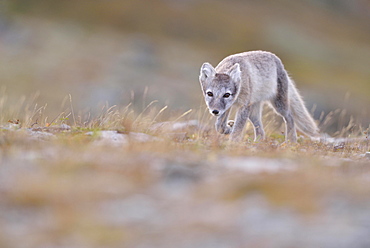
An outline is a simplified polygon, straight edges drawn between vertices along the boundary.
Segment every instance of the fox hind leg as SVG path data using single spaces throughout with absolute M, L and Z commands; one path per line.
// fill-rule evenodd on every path
M 294 143 L 298 140 L 297 139 L 296 129 L 293 116 L 288 105 L 280 101 L 280 99 L 276 99 L 276 100 L 272 102 L 272 104 L 278 114 L 282 116 L 286 125 L 286 141 L 289 141 Z
M 296 143 L 297 141 L 297 137 L 295 125 L 293 117 L 291 112 L 290 111 L 286 111 L 288 112 L 284 113 L 283 117 L 285 121 L 286 125 L 286 140 L 290 141 L 291 142 Z
M 272 104 L 278 114 L 280 114 L 284 119 L 286 126 L 286 141 L 289 141 L 294 143 L 297 142 L 297 137 L 295 124 L 292 112 L 291 113 L 290 104 L 288 91 L 289 89 L 289 79 L 285 71 L 278 76 L 277 89 L 277 94 L 275 98 L 272 102 Z

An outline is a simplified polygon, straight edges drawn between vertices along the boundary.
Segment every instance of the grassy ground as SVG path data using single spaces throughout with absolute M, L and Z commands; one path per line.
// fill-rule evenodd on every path
M 0 247 L 120 247 L 149 248 L 314 247 L 327 248 L 370 247 L 370 194 L 369 123 L 369 63 L 370 53 L 367 10 L 365 1 L 352 1 L 358 12 L 336 11 L 334 1 L 327 1 L 328 7 L 314 1 L 108 1 L 62 1 L 18 0 L 0 2 L 0 83 Z M 214 130 L 214 120 L 199 102 L 203 102 L 197 78 L 200 66 L 205 60 L 215 64 L 228 54 L 255 49 L 268 50 L 280 55 L 309 105 L 317 104 L 315 116 L 323 133 L 328 132 L 335 137 L 314 142 L 302 136 L 297 144 L 285 144 L 281 120 L 272 118 L 273 112 L 266 112 L 264 122 L 268 139 L 254 144 L 251 126 L 247 128 L 243 143 L 231 144 Z M 32 98 L 29 92 L 40 92 Z
M 156 109 L 152 102 L 138 114 L 129 106 L 120 109 L 104 107 L 98 117 L 81 116 L 71 108 L 57 117 L 45 118 L 41 108 L 13 109 L 13 115 L 5 111 L 5 104 L 1 109 L 3 118 L 0 130 L 0 247 L 213 247 L 366 247 L 370 245 L 369 231 L 370 211 L 370 159 L 365 156 L 370 148 L 366 133 L 356 133 L 359 139 L 317 142 L 302 137 L 298 144 L 283 144 L 283 136 L 272 121 L 266 121 L 269 136 L 265 142 L 254 143 L 250 140 L 248 131 L 242 144 L 228 144 L 227 139 L 215 133 L 211 118 L 207 112 L 198 110 L 181 113 L 168 113 L 166 108 Z M 14 116 L 18 113 L 20 120 Z

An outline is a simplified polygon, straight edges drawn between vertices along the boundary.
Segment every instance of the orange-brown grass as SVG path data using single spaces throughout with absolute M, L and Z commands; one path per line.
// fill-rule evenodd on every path
M 73 102 L 70 98 L 70 108 L 52 118 L 43 117 L 42 109 L 23 107 L 5 113 L 8 108 L 3 106 L 1 110 L 5 117 L 1 120 L 0 143 L 0 191 L 2 195 L 0 202 L 1 213 L 8 218 L 0 218 L 0 233 L 7 234 L 0 237 L 0 246 L 17 247 L 17 235 L 22 235 L 22 241 L 33 247 L 48 246 L 55 247 L 62 243 L 68 246 L 111 247 L 134 247 L 153 242 L 162 246 L 185 242 L 181 237 L 198 242 L 197 232 L 223 239 L 232 232 L 232 237 L 238 239 L 247 233 L 230 231 L 239 228 L 240 219 L 246 209 L 254 206 L 270 211 L 269 219 L 285 211 L 303 222 L 314 223 L 317 219 L 324 218 L 336 200 L 345 203 L 349 212 L 361 209 L 368 203 L 367 198 L 370 192 L 370 161 L 363 156 L 370 149 L 363 133 L 359 138 L 363 139 L 338 144 L 315 142 L 302 137 L 297 144 L 282 144 L 283 138 L 279 124 L 274 124 L 274 120 L 266 119 L 268 137 L 266 141 L 254 143 L 248 135 L 252 134 L 249 130 L 242 144 L 229 144 L 227 138 L 214 132 L 213 119 L 203 107 L 198 110 L 176 113 L 165 107 L 157 107 L 155 103 L 150 103 L 140 111 L 136 111 L 133 106 L 117 107 L 104 106 L 97 116 L 83 115 L 73 109 Z M 115 130 L 123 136 L 134 132 L 147 134 L 154 138 L 144 143 L 131 137 L 127 143 L 113 145 L 99 142 L 103 130 Z M 162 121 L 181 122 L 198 119 L 199 128 L 190 127 L 175 131 L 168 127 L 153 131 L 152 126 Z M 30 131 L 53 133 L 53 138 L 41 136 L 31 138 Z M 264 168 L 275 164 L 284 167 L 272 172 Z M 249 166 L 262 168 L 256 172 L 248 171 Z M 232 159 L 238 159 L 238 167 L 233 167 Z M 70 125 L 70 129 L 60 129 L 62 124 Z M 351 129 L 345 128 L 348 136 Z M 256 243 L 263 244 L 259 238 Z M 167 239 L 171 235 L 175 240 Z M 241 240 L 240 247 L 245 245 Z

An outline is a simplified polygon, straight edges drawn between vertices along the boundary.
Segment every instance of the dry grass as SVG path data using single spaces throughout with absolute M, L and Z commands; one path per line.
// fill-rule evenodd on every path
M 205 109 L 176 113 L 164 107 L 157 108 L 155 103 L 149 103 L 138 113 L 131 104 L 122 108 L 115 106 L 104 106 L 97 116 L 83 115 L 73 108 L 73 99 L 68 97 L 64 112 L 50 118 L 42 114 L 46 106 L 38 107 L 32 98 L 9 108 L 3 96 L 0 100 L 2 115 L 0 137 L 0 191 L 2 195 L 0 202 L 1 217 L 0 222 L 0 245 L 6 247 L 147 247 L 209 247 L 217 241 L 233 247 L 244 247 L 251 244 L 260 247 L 274 247 L 274 242 L 294 246 L 303 242 L 309 246 L 330 242 L 335 245 L 343 240 L 330 237 L 344 232 L 350 240 L 356 240 L 355 248 L 367 243 L 366 239 L 356 239 L 358 230 L 345 221 L 358 221 L 358 214 L 368 219 L 370 161 L 363 156 L 369 149 L 369 141 L 364 139 L 338 143 L 321 143 L 302 138 L 297 145 L 282 144 L 283 137 L 279 130 L 279 124 L 267 117 L 266 122 L 269 136 L 265 142 L 253 143 L 246 135 L 246 142 L 231 146 L 224 137 L 215 133 L 213 129 L 213 120 Z M 134 132 L 145 133 L 154 138 L 144 142 L 134 138 L 119 144 L 100 143 L 102 130 L 117 130 L 122 136 Z M 198 120 L 198 125 L 172 130 L 170 124 L 194 120 Z M 324 218 L 327 228 L 323 240 L 314 241 L 322 222 Z M 342 132 L 346 136 L 352 136 L 352 129 L 344 124 Z M 294 234 L 276 239 L 280 229 Z M 306 240 L 299 236 L 299 232 L 306 232 L 313 238 Z M 151 128 L 162 121 L 169 121 L 160 129 Z M 20 246 L 19 235 L 27 245 Z M 337 229 L 346 224 L 351 229 Z M 50 132 L 53 136 L 39 135 Z M 71 125 L 67 130 L 62 124 Z M 345 215 L 346 220 L 337 217 Z M 94 135 L 85 135 L 92 131 Z
M 366 22 L 306 3 L 287 1 L 212 2 L 213 8 L 206 2 L 173 3 L 169 1 L 113 1 L 108 4 L 104 1 L 86 3 L 74 1 L 19 1 L 6 1 L 14 13 L 9 11 L 9 25 L 5 25 L 1 42 L 1 82 L 10 90 L 0 89 L 0 247 L 176 247 L 180 248 L 273 247 L 370 247 L 369 232 L 370 214 L 369 210 L 370 160 L 364 155 L 369 151 L 367 102 L 369 34 L 365 32 Z M 227 138 L 214 132 L 214 120 L 203 105 L 195 108 L 200 91 L 193 74 L 206 59 L 214 64 L 227 54 L 252 49 L 267 49 L 279 54 L 302 90 L 312 88 L 312 92 L 322 93 L 310 102 L 325 101 L 318 106 L 346 106 L 349 110 L 338 109 L 321 115 L 318 120 L 321 130 L 336 138 L 318 142 L 302 137 L 297 144 L 284 144 L 284 125 L 272 111 L 266 110 L 264 120 L 268 139 L 254 144 L 252 127 L 248 125 L 243 144 L 229 144 Z M 145 85 L 153 85 L 155 90 L 146 90 L 130 104 L 116 101 L 117 106 L 94 103 L 102 99 L 131 99 L 125 95 L 113 94 L 126 89 L 141 92 Z M 337 97 L 350 90 L 359 98 L 350 100 Z M 36 89 L 40 89 L 40 95 L 17 97 Z M 180 106 L 192 106 L 192 110 L 173 111 Z M 350 116 L 349 111 L 363 116 L 362 120 Z M 152 97 L 163 100 L 151 102 Z M 86 105 L 94 109 L 84 111 Z

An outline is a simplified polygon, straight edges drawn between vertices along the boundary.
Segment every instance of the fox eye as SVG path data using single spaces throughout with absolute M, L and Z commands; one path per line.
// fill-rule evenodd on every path
M 214 96 L 213 95 L 213 93 L 211 92 L 207 92 L 207 95 L 210 97 Z
M 225 98 L 228 98 L 231 94 L 230 93 L 226 93 L 222 96 Z

